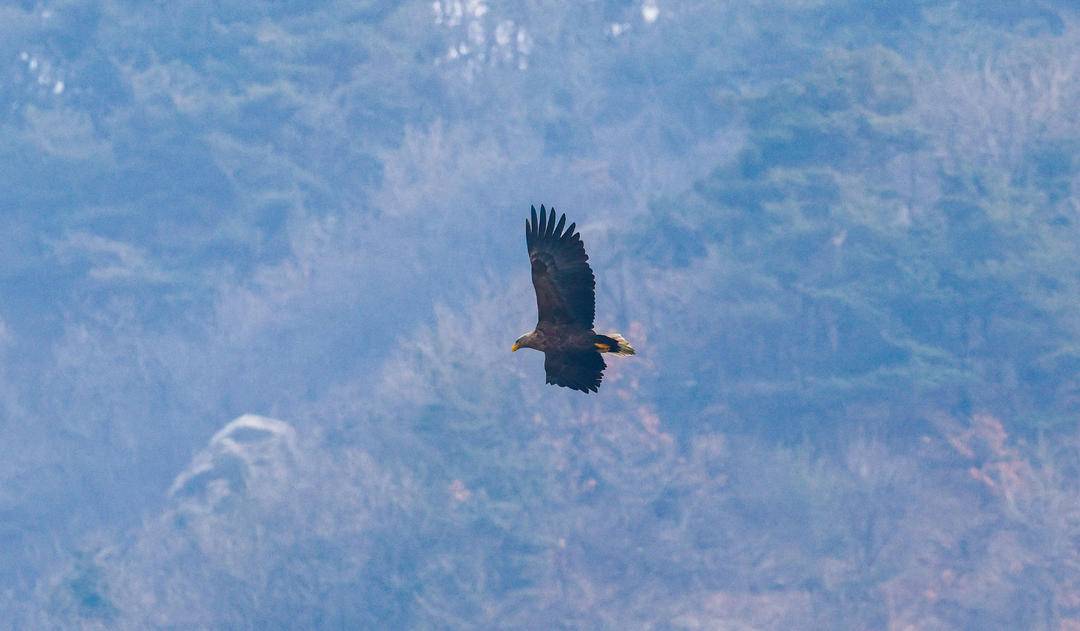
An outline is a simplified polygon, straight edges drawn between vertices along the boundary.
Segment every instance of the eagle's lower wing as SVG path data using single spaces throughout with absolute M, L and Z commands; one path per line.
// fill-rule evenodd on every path
M 584 392 L 597 392 L 600 385 L 606 365 L 599 352 L 593 351 L 547 351 L 545 357 L 546 383 L 567 387 Z
M 538 221 L 536 209 L 532 207 L 532 218 L 526 222 L 526 236 L 532 271 L 532 278 L 537 299 L 539 323 L 576 324 L 585 329 L 592 329 L 595 311 L 595 280 L 579 234 L 575 232 L 573 223 L 563 232 L 566 217 L 564 213 L 556 224 L 555 210 L 551 208 L 549 216 L 542 204 Z

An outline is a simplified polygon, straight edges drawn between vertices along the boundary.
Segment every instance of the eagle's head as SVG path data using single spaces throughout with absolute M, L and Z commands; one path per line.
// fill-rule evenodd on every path
M 524 334 L 515 341 L 511 348 L 512 352 L 519 350 L 521 348 L 536 348 L 533 344 L 535 336 L 535 330 Z

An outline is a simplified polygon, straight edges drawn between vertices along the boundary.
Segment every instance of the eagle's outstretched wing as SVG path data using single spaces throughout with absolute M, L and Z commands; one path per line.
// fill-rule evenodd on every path
M 606 364 L 598 351 L 547 351 L 545 357 L 546 383 L 567 387 L 584 392 L 594 392 L 598 391 Z
M 554 207 L 547 213 L 542 204 L 538 221 L 536 209 L 532 207 L 532 218 L 526 222 L 526 236 L 532 271 L 532 278 L 537 299 L 539 323 L 574 324 L 586 329 L 592 329 L 595 311 L 595 280 L 579 234 L 575 233 L 573 222 L 564 232 L 565 214 L 561 216 L 557 224 Z

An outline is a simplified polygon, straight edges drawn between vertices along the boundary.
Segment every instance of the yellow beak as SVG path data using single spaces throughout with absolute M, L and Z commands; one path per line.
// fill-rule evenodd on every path
M 519 344 L 515 342 L 512 346 L 511 351 L 514 352 L 518 350 L 521 348 Z

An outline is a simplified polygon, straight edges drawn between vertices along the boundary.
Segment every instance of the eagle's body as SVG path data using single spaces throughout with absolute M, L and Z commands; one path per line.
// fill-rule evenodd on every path
M 539 217 L 533 207 L 531 221 L 526 221 L 526 237 L 538 307 L 538 322 L 534 331 L 519 338 L 511 349 L 532 348 L 544 352 L 547 383 L 589 392 L 598 390 L 605 365 L 601 352 L 629 355 L 635 352 L 628 342 L 618 334 L 597 335 L 593 329 L 595 306 L 595 279 L 582 243 L 573 223 L 564 231 L 566 216 L 562 215 L 557 224 L 554 208 L 548 213 L 542 204 Z

